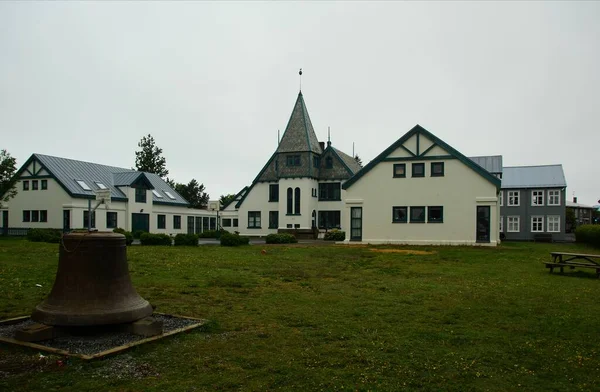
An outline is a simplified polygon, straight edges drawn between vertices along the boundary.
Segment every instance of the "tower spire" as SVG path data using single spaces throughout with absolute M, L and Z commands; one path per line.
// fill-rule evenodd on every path
M 302 72 L 302 68 L 300 68 L 299 73 L 300 88 L 299 89 L 301 93 L 301 84 Z
M 327 145 L 330 146 L 331 144 L 330 132 L 330 128 L 328 125 L 328 138 Z

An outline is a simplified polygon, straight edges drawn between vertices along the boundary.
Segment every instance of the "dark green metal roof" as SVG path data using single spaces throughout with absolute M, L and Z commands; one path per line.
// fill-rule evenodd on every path
M 322 151 L 315 133 L 305 105 L 302 93 L 300 92 L 282 138 L 278 146 L 276 153 L 300 152 L 309 151 L 320 154 Z

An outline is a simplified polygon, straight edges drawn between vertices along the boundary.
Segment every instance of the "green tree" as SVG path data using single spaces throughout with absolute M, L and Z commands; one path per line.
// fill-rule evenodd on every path
M 206 209 L 209 199 L 209 194 L 205 193 L 205 188 L 203 184 L 199 184 L 194 178 L 187 184 L 176 183 L 174 188 L 183 198 L 187 200 L 190 205 L 190 208 L 202 209 Z
M 161 155 L 163 150 L 156 146 L 154 138 L 149 133 L 147 136 L 143 137 L 138 144 L 141 150 L 135 152 L 136 158 L 135 162 L 137 170 L 147 172 L 158 174 L 161 178 L 165 178 L 169 172 L 166 168 L 166 159 Z
M 2 206 L 2 202 L 7 202 L 18 193 L 15 186 L 16 181 L 15 174 L 17 170 L 16 163 L 16 159 L 9 154 L 7 150 L 0 150 L 0 207 Z
M 575 213 L 573 208 L 566 208 L 566 231 L 569 232 L 574 232 L 577 226 L 576 218 Z
M 361 169 L 363 166 L 363 164 L 361 159 L 357 154 L 354 158 L 356 162 L 360 165 Z
M 223 208 L 225 207 L 235 199 L 235 194 L 229 194 L 225 195 L 221 195 L 220 198 L 221 208 Z

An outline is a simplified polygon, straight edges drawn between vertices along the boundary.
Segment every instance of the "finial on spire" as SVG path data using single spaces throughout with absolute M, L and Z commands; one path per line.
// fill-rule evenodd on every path
M 301 90 L 301 81 L 302 73 L 302 69 L 301 67 L 299 71 L 300 87 L 300 92 Z
M 328 125 L 328 140 L 327 145 L 330 146 L 331 144 L 330 132 L 330 128 Z

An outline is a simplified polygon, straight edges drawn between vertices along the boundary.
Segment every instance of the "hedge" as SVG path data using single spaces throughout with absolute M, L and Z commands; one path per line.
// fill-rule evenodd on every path
M 133 241 L 133 237 L 132 233 L 121 228 L 116 228 L 112 230 L 114 231 L 112 232 L 122 234 L 125 236 L 126 241 L 126 245 L 129 246 L 131 245 Z
M 345 232 L 341 230 L 335 229 L 332 230 L 327 232 L 326 232 L 324 236 L 324 240 L 329 241 L 344 241 L 345 239 Z
M 155 245 L 172 246 L 172 240 L 170 236 L 166 234 L 159 234 L 147 233 L 145 232 L 141 234 L 140 239 L 142 245 Z
M 182 233 L 175 235 L 174 241 L 174 245 L 177 246 L 197 246 L 198 244 L 198 235 L 194 234 L 180 234 Z
M 581 243 L 585 243 L 596 247 L 600 247 L 600 225 L 582 225 L 577 227 L 575 231 L 576 241 Z
M 249 238 L 247 237 L 242 237 L 238 234 L 235 234 L 224 231 L 221 235 L 220 238 L 220 242 L 221 246 L 233 246 L 248 245 L 249 243 Z
M 285 233 L 280 233 L 276 234 L 271 234 L 267 235 L 265 240 L 267 244 L 277 244 L 292 243 L 296 243 L 298 242 L 295 236 L 291 234 Z
M 228 231 L 221 229 L 223 230 L 216 231 L 218 230 L 206 230 L 199 234 L 199 238 L 214 238 L 219 239 L 222 234 L 227 232 Z
M 36 242 L 59 243 L 62 237 L 63 233 L 61 229 L 32 228 L 28 230 L 27 234 L 27 238 L 29 241 Z

